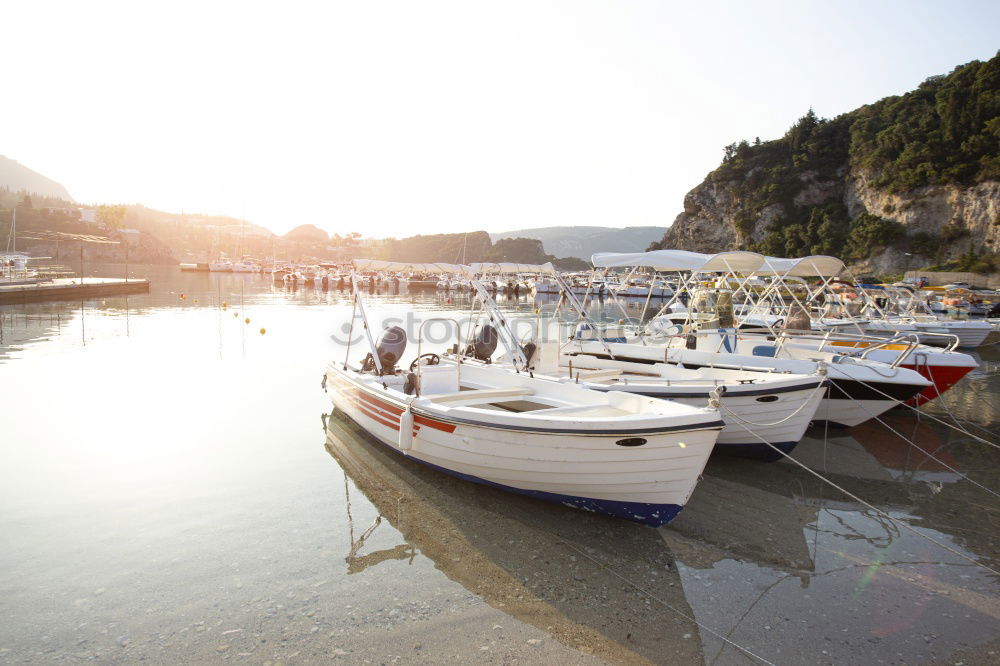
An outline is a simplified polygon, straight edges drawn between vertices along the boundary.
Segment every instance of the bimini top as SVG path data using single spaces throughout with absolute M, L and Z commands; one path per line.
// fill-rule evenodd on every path
M 800 258 L 784 258 L 766 257 L 766 264 L 756 273 L 761 274 L 772 274 L 805 277 L 830 277 L 838 275 L 845 267 L 844 263 L 836 257 L 821 255 L 813 255 Z
M 382 271 L 430 273 L 466 274 L 469 270 L 467 266 L 458 264 L 440 263 L 399 262 L 370 259 L 354 259 L 352 263 L 355 269 L 365 271 Z
M 530 273 L 551 275 L 555 275 L 557 271 L 551 262 L 542 265 L 532 264 L 527 264 L 508 262 L 501 262 L 499 263 L 473 263 L 470 267 L 472 273 L 477 275 L 489 273 Z
M 648 267 L 658 271 L 711 272 L 754 272 L 765 264 L 765 257 L 758 253 L 743 251 L 734 251 L 715 254 L 707 254 L 678 250 L 657 250 L 640 253 L 599 253 L 592 255 L 591 261 L 595 267 L 603 268 L 616 267 Z

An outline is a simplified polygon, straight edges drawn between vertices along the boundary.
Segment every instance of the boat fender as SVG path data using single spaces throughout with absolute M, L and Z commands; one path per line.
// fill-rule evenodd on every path
M 697 336 L 692 333 L 686 336 L 686 348 L 692 350 L 697 349 Z
M 324 373 L 322 377 L 321 386 L 324 390 L 326 389 L 327 379 L 327 374 Z
M 413 431 L 414 419 L 409 404 L 400 416 L 400 424 L 398 444 L 401 451 L 406 452 L 412 449 L 413 439 Z

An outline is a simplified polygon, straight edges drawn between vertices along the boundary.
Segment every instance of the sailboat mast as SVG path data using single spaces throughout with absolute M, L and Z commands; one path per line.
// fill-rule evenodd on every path
M 16 252 L 16 204 L 12 210 L 12 220 L 9 232 L 7 246 L 7 252 L 11 253 Z

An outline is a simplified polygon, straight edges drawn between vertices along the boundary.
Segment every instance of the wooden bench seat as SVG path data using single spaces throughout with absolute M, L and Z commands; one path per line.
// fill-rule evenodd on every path
M 434 402 L 442 403 L 462 403 L 471 404 L 483 402 L 492 402 L 501 399 L 516 398 L 531 395 L 535 392 L 527 388 L 510 388 L 506 389 L 475 389 L 450 393 L 426 395 L 424 397 Z

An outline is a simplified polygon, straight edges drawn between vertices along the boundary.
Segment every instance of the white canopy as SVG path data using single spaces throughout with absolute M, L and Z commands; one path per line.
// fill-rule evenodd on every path
M 383 271 L 428 273 L 466 274 L 469 270 L 467 266 L 458 264 L 438 263 L 400 262 L 370 259 L 354 259 L 352 263 L 355 269 L 365 271 Z
M 774 274 L 805 277 L 830 277 L 838 275 L 845 267 L 844 263 L 836 257 L 821 255 L 813 255 L 800 258 L 784 258 L 766 257 L 766 265 L 757 271 L 758 274 Z
M 680 250 L 657 250 L 643 253 L 599 253 L 592 255 L 591 259 L 594 266 L 603 268 L 614 267 L 648 267 L 658 271 L 709 272 L 754 272 L 764 264 L 766 257 L 758 253 L 742 251 L 734 251 L 715 254 L 705 254 Z
M 552 275 L 558 274 L 555 268 L 550 262 L 541 265 L 533 264 L 527 264 L 508 262 L 502 262 L 498 263 L 473 263 L 470 267 L 473 274 L 500 273 L 530 273 Z

